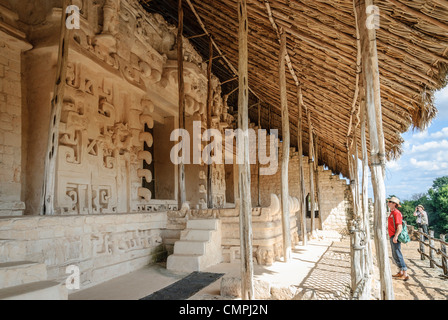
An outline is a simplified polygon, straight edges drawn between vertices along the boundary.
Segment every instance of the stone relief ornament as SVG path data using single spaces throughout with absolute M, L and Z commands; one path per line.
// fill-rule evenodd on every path
M 143 9 L 137 0 L 76 0 L 82 7 L 83 28 L 74 31 L 73 46 L 76 46 L 76 57 L 83 54 L 85 59 L 74 59 L 75 55 L 69 57 L 66 78 L 66 97 L 60 125 L 58 171 L 57 204 L 62 214 L 97 214 L 109 212 L 131 212 L 160 209 L 164 206 L 174 208 L 172 204 L 153 204 L 151 191 L 142 187 L 142 182 L 152 180 L 152 171 L 143 168 L 144 164 L 152 164 L 153 154 L 144 148 L 153 146 L 154 138 L 150 132 L 145 132 L 145 127 L 153 128 L 155 107 L 150 92 L 157 90 L 164 100 L 172 92 L 177 92 L 177 76 L 176 27 L 169 24 L 158 14 L 150 14 Z M 185 41 L 185 74 L 186 112 L 202 122 L 202 128 L 206 127 L 206 105 L 207 91 L 206 64 L 191 44 Z M 228 114 L 228 106 L 223 98 L 218 78 L 213 77 L 213 103 L 212 107 L 213 127 L 224 130 L 234 118 Z M 214 168 L 213 202 L 219 207 L 225 206 L 225 182 L 223 168 Z M 197 206 L 205 209 L 206 182 L 202 178 Z M 167 107 L 163 104 L 157 105 L 158 111 Z

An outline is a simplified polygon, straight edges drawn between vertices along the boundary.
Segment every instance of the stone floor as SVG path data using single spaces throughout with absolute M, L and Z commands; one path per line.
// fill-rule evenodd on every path
M 269 282 L 271 286 L 280 289 L 287 289 L 294 294 L 294 300 L 350 300 L 350 252 L 349 241 L 347 237 L 339 238 L 332 233 L 322 234 L 319 240 L 310 240 L 307 247 L 298 246 L 293 249 L 291 263 L 285 263 L 278 261 L 271 266 L 254 266 L 254 279 Z M 137 300 L 147 296 L 185 277 L 189 273 L 179 273 L 168 271 L 163 264 L 147 267 L 99 285 L 69 294 L 69 300 Z M 403 246 L 403 253 L 409 268 L 410 281 L 405 282 L 398 280 L 393 280 L 395 300 L 448 300 L 448 279 L 442 276 L 442 270 L 438 268 L 430 269 L 428 260 L 421 261 L 417 250 L 419 242 L 412 242 Z M 188 299 L 191 300 L 230 300 L 238 298 L 222 297 L 220 291 L 221 280 L 217 280 Z M 225 273 L 225 277 L 240 277 L 240 264 L 222 263 L 204 270 L 208 272 Z M 391 262 L 393 273 L 397 272 Z
M 408 272 L 410 279 L 406 282 L 394 280 L 394 294 L 396 300 L 448 300 L 448 278 L 444 276 L 441 267 L 430 268 L 430 264 L 429 259 L 421 260 L 420 255 L 417 250 L 420 244 L 416 241 L 412 241 L 407 244 L 402 246 L 402 251 L 408 268 Z M 392 266 L 392 271 L 394 275 L 397 270 L 395 266 Z M 429 248 L 425 248 L 426 252 Z

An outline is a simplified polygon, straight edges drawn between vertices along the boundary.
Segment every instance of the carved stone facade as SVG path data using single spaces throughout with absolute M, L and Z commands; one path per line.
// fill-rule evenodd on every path
M 166 258 L 166 254 L 162 242 L 162 231 L 166 226 L 166 215 L 162 213 L 141 213 L 124 215 L 118 214 L 90 216 L 41 216 L 13 217 L 9 219 L 0 219 L 0 263 L 20 261 L 31 261 L 39 263 L 45 263 L 48 274 L 48 279 L 57 280 L 63 283 L 67 278 L 66 269 L 68 265 L 74 265 L 80 268 L 81 288 L 85 288 L 103 282 Z
M 55 217 L 42 217 L 43 187 L 50 121 L 50 108 L 54 90 L 62 10 L 58 1 L 42 1 L 42 6 L 33 1 L 16 2 L 10 7 L 1 6 L 6 0 L 0 1 L 0 215 L 27 215 L 0 219 L 0 263 L 27 260 L 46 263 L 50 279 L 63 279 L 67 264 L 80 265 L 83 286 L 89 286 L 137 269 L 151 262 L 151 258 L 163 258 L 185 227 L 187 219 L 218 218 L 222 221 L 222 248 L 225 262 L 236 261 L 239 256 L 239 213 L 238 166 L 234 164 L 211 164 L 211 198 L 213 209 L 207 209 L 207 165 L 203 162 L 186 165 L 187 205 L 178 208 L 178 170 L 169 157 L 171 149 L 177 142 L 170 141 L 170 133 L 178 127 L 178 96 L 176 27 L 168 24 L 160 15 L 147 13 L 137 0 L 73 0 L 73 4 L 81 9 L 80 29 L 71 31 L 67 70 L 64 82 L 64 90 L 58 136 L 52 138 L 58 143 L 54 195 Z M 282 255 L 282 230 L 278 196 L 281 170 L 274 175 L 260 177 L 262 207 L 256 207 L 257 185 L 256 165 L 252 165 L 252 184 L 254 235 L 254 258 L 258 264 L 270 264 Z M 184 41 L 186 112 L 186 129 L 193 138 L 194 124 L 199 122 L 201 138 L 207 128 L 207 65 L 188 41 Z M 324 226 L 338 228 L 343 225 L 348 201 L 343 183 L 325 172 L 321 177 L 323 192 L 331 192 L 332 196 L 324 197 Z M 236 127 L 218 78 L 212 76 L 211 128 L 219 131 L 224 136 L 225 129 Z M 297 244 L 299 231 L 294 217 L 297 211 L 295 169 L 291 169 L 291 233 L 293 244 Z M 201 151 L 211 142 L 201 139 L 198 143 Z
M 166 23 L 160 15 L 147 13 L 136 0 L 108 0 L 104 1 L 78 1 L 77 5 L 81 8 L 81 28 L 74 31 L 69 47 L 68 66 L 59 133 L 55 196 L 54 206 L 58 214 L 93 214 L 177 210 L 177 171 L 174 165 L 169 166 L 169 152 L 157 152 L 161 147 L 159 140 L 166 145 L 174 146 L 174 142 L 170 142 L 170 133 L 164 127 L 176 128 L 178 115 L 177 80 L 176 28 Z M 43 162 L 44 139 L 34 141 L 36 133 L 43 137 L 48 134 L 44 123 L 51 97 L 45 92 L 51 92 L 54 84 L 48 80 L 37 82 L 38 73 L 49 65 L 55 65 L 58 39 L 42 25 L 41 33 L 46 37 L 46 45 L 30 52 L 26 57 L 31 70 L 28 79 L 30 109 L 40 112 L 39 124 L 31 123 L 30 130 L 28 166 L 42 168 Z M 206 65 L 200 56 L 189 43 L 185 40 L 185 72 L 186 116 L 192 120 L 201 121 L 202 129 L 206 129 L 206 108 L 207 88 Z M 231 125 L 233 118 L 227 113 L 228 107 L 224 106 L 219 81 L 213 77 L 213 127 L 222 129 Z M 26 172 L 34 192 L 28 194 L 28 214 L 36 214 L 42 204 L 42 195 L 35 191 L 42 186 L 42 170 Z M 203 207 L 206 202 L 207 186 L 203 178 L 205 168 L 203 164 L 188 186 L 192 193 L 201 195 L 189 198 L 190 205 Z M 223 167 L 215 169 L 213 177 L 216 192 L 213 196 L 214 205 L 225 206 L 225 186 Z M 47 19 L 56 31 L 59 11 L 55 8 Z M 152 191 L 146 186 L 154 180 L 155 187 Z

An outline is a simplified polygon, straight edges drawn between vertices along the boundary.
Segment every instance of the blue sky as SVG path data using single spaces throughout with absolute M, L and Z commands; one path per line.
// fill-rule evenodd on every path
M 401 135 L 405 141 L 403 145 L 403 153 L 398 160 L 386 163 L 386 176 L 385 180 L 386 190 L 386 196 L 393 194 L 403 200 L 410 200 L 412 195 L 426 192 L 432 185 L 434 179 L 441 176 L 448 175 L 448 87 L 447 87 L 435 93 L 435 104 L 438 110 L 438 114 L 429 127 L 424 131 L 411 130 Z M 370 186 L 369 186 L 369 196 L 374 197 Z

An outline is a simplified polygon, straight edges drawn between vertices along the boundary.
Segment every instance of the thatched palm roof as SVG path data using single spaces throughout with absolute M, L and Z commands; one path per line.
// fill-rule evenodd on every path
M 249 84 L 252 94 L 251 104 L 262 102 L 262 128 L 281 128 L 281 119 L 278 68 L 279 40 L 277 29 L 283 28 L 287 34 L 287 46 L 290 63 L 290 71 L 287 75 L 288 85 L 288 102 L 291 130 L 291 145 L 297 145 L 297 84 L 301 84 L 305 107 L 311 112 L 313 132 L 319 137 L 319 164 L 325 163 L 334 172 L 348 176 L 347 154 L 347 137 L 359 107 L 352 108 L 356 88 L 357 62 L 357 42 L 353 0 L 248 0 L 249 32 Z M 448 68 L 448 0 L 377 0 L 373 3 L 379 8 L 380 24 L 377 35 L 384 131 L 387 159 L 399 157 L 402 141 L 400 134 L 411 128 L 424 129 L 438 112 L 433 103 L 433 92 L 446 85 Z M 203 34 L 205 28 L 211 35 L 225 57 L 214 60 L 213 72 L 223 82 L 235 78 L 235 69 L 230 66 L 238 66 L 238 21 L 236 0 L 189 0 L 184 0 L 184 29 L 186 37 Z M 170 23 L 177 25 L 177 10 L 178 0 L 139 0 L 148 11 L 161 13 Z M 190 40 L 204 58 L 208 59 L 208 37 L 199 37 Z M 238 81 L 229 81 L 223 87 L 224 95 L 238 86 Z M 304 151 L 308 150 L 308 124 L 304 117 Z M 250 113 L 251 121 L 257 123 L 257 108 L 251 108 Z M 237 106 L 237 93 L 229 99 L 230 105 Z M 198 24 L 198 16 L 204 25 Z

